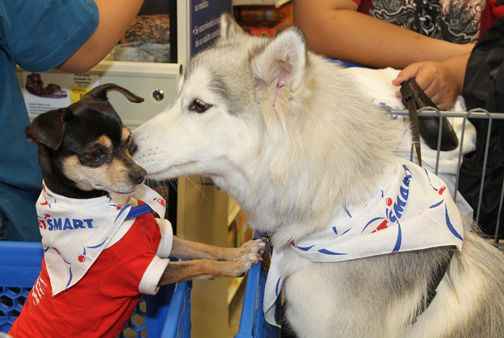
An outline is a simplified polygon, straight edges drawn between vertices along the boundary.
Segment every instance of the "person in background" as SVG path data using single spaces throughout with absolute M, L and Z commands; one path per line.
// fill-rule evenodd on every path
M 447 110 L 452 108 L 457 98 L 462 92 L 464 84 L 464 76 L 468 61 L 471 53 L 467 53 L 460 55 L 454 56 L 441 61 L 429 61 L 413 63 L 405 68 L 398 74 L 397 78 L 392 81 L 393 85 L 400 86 L 403 81 L 413 78 L 423 90 L 441 110 Z
M 428 0 L 424 1 L 346 0 L 295 0 L 295 22 L 305 33 L 308 44 L 313 50 L 324 55 L 373 67 L 391 67 L 402 69 L 392 84 L 398 86 L 405 80 L 413 78 L 440 109 L 446 110 L 452 107 L 458 95 L 463 95 L 468 109 L 483 108 L 491 112 L 504 112 L 504 0 Z M 504 176 L 504 122 L 495 119 L 490 135 L 488 146 L 488 154 L 478 226 L 486 234 L 493 235 L 500 226 L 497 236 L 504 239 L 504 215 L 498 215 L 501 190 Z M 489 121 L 470 118 L 477 131 L 476 150 L 464 156 L 460 173 L 459 190 L 474 210 L 478 210 Z
M 0 142 L 2 146 L 0 150 L 0 239 L 19 240 L 39 240 L 40 236 L 38 230 L 35 211 L 35 202 L 41 189 L 41 178 L 38 165 L 35 145 L 29 144 L 25 137 L 25 129 L 28 124 L 28 115 L 18 83 L 16 75 L 16 64 L 28 71 L 41 72 L 56 68 L 68 72 L 80 73 L 87 71 L 103 59 L 120 39 L 142 6 L 144 0 L 69 0 L 0 0 Z
M 394 85 L 399 86 L 402 82 L 414 77 L 416 82 L 441 110 L 447 110 L 452 108 L 458 96 L 463 94 L 465 76 L 467 67 L 473 51 L 472 47 L 469 52 L 461 55 L 452 56 L 442 60 L 432 61 L 416 62 L 405 67 L 393 82 Z M 504 1 L 490 0 L 487 4 L 486 8 L 483 12 L 478 40 L 486 38 L 494 43 L 497 39 L 495 36 L 500 34 L 502 29 L 504 13 Z M 490 38 L 487 35 L 492 34 Z M 473 106 L 468 109 L 477 107 Z M 493 30 L 493 33 L 488 32 Z
M 461 55 L 437 62 L 428 62 L 414 63 L 403 70 L 395 81 L 399 83 L 405 79 L 415 77 L 418 83 L 429 83 L 427 88 L 433 88 L 433 92 L 428 92 L 431 96 L 437 97 L 436 90 L 449 92 L 453 99 L 458 95 L 464 96 L 467 109 L 483 108 L 492 113 L 504 113 L 504 19 L 499 19 L 480 39 L 470 54 Z M 476 149 L 472 152 L 465 155 L 460 171 L 459 190 L 475 211 L 479 209 L 478 230 L 492 237 L 496 235 L 500 239 L 504 238 L 504 212 L 499 217 L 500 201 L 504 175 L 504 120 L 494 119 L 492 125 L 491 131 L 488 136 L 489 121 L 485 119 L 469 119 L 477 129 Z M 483 185 L 481 205 L 479 200 L 483 174 L 483 167 L 487 145 L 488 147 L 488 156 L 485 169 L 485 179 Z M 504 8 L 499 11 L 504 13 Z
M 403 81 L 415 76 L 420 86 L 442 110 L 451 108 L 463 85 L 455 79 L 454 69 L 464 66 L 476 41 L 482 33 L 492 26 L 496 18 L 503 14 L 501 7 L 495 0 L 442 0 L 412 1 L 400 0 L 396 1 L 376 0 L 294 0 L 294 13 L 295 23 L 304 31 L 309 47 L 317 53 L 355 63 L 376 68 L 391 67 L 404 70 L 393 83 L 398 86 Z

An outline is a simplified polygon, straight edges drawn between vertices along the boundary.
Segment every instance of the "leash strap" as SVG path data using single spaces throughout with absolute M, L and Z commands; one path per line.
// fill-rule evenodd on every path
M 433 300 L 437 293 L 437 289 L 442 280 L 446 274 L 448 270 L 452 260 L 455 250 L 449 250 L 449 258 L 444 262 L 438 266 L 433 275 L 433 277 L 428 285 L 426 300 L 425 306 L 424 310 L 429 307 L 429 306 Z
M 410 124 L 412 139 L 412 146 L 411 151 L 413 154 L 413 148 L 415 149 L 419 166 L 422 166 L 421 149 L 420 136 L 419 125 L 419 121 L 417 109 L 419 108 L 417 105 L 416 96 L 414 90 L 420 88 L 417 86 L 412 86 L 410 81 L 415 81 L 414 79 L 410 79 L 410 80 L 403 82 L 400 90 L 402 98 L 403 103 L 409 112 Z
M 424 313 L 430 305 L 434 299 L 437 294 L 437 289 L 439 285 L 447 273 L 453 257 L 455 250 L 449 250 L 449 255 L 448 259 L 441 263 L 433 272 L 432 279 L 428 282 L 427 287 L 427 293 L 418 309 L 416 314 L 411 323 L 413 324 L 417 321 L 418 317 Z
M 412 147 L 411 152 L 413 152 L 413 146 L 415 149 L 419 165 L 422 166 L 421 150 L 418 109 L 424 106 L 419 96 L 425 96 L 425 94 L 415 81 L 415 79 L 409 79 L 401 84 L 401 90 L 402 102 L 409 112 L 410 124 L 412 136 Z M 415 323 L 420 315 L 423 314 L 433 301 L 437 293 L 437 289 L 442 280 L 445 276 L 451 263 L 454 252 L 454 250 L 450 250 L 448 259 L 439 265 L 433 272 L 432 278 L 427 285 L 427 293 L 415 316 L 411 322 Z M 432 102 L 428 102 L 435 108 L 437 108 Z

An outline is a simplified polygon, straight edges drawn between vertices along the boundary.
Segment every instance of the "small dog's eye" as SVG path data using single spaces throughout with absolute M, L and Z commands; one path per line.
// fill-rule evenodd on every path
M 138 149 L 138 147 L 134 141 L 132 136 L 130 135 L 129 135 L 125 142 L 122 145 L 122 147 L 128 151 L 130 155 L 134 155 L 134 154 Z
M 91 167 L 98 167 L 104 164 L 108 161 L 109 157 L 109 153 L 101 149 L 99 149 L 90 153 L 84 154 L 81 158 L 80 156 L 80 161 L 83 165 Z
M 138 147 L 134 141 L 130 141 L 128 145 L 128 150 L 131 155 L 135 155 L 134 154 L 138 149 Z
M 91 163 L 97 166 L 99 166 L 105 163 L 108 157 L 108 154 L 104 152 L 100 151 L 98 152 L 96 152 L 92 158 Z
M 200 114 L 205 112 L 214 105 L 205 102 L 200 99 L 197 98 L 193 100 L 189 106 L 189 111 L 194 112 Z

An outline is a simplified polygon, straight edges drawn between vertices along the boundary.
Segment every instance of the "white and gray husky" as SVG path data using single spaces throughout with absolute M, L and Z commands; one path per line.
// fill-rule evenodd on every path
M 392 150 L 397 142 L 397 125 L 380 110 L 373 106 L 339 67 L 308 51 L 301 33 L 295 29 L 286 30 L 272 40 L 247 36 L 229 16 L 221 19 L 221 37 L 214 47 L 194 58 L 185 74 L 175 105 L 136 130 L 135 135 L 139 150 L 136 159 L 156 180 L 196 174 L 207 176 L 236 199 L 246 211 L 254 228 L 271 233 L 274 248 L 285 248 L 285 269 L 291 271 L 283 287 L 285 297 L 284 316 L 296 335 L 303 338 L 500 338 L 504 337 L 504 255 L 473 234 L 466 233 L 462 250 L 454 252 L 451 248 L 441 247 L 334 263 L 315 263 L 291 252 L 288 245 L 327 226 L 337 206 L 344 202 L 359 203 L 375 189 L 389 163 L 393 160 Z M 443 265 L 446 266 L 437 285 L 437 294 L 426 307 L 430 286 Z

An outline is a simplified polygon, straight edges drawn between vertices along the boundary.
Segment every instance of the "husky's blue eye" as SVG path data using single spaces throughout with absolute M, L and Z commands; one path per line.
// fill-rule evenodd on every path
M 200 99 L 196 98 L 197 99 L 194 99 L 188 107 L 189 111 L 194 112 L 200 114 L 205 112 L 214 105 L 205 102 Z

